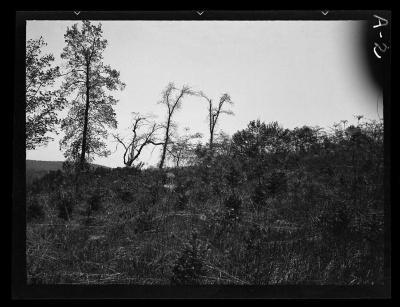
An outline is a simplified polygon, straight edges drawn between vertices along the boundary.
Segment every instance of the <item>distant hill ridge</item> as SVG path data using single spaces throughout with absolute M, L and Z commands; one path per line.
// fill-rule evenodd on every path
M 53 171 L 62 170 L 62 166 L 64 162 L 65 161 L 52 161 L 32 160 L 28 160 L 27 158 L 26 163 L 26 179 L 28 184 L 32 182 L 34 179 L 42 177 L 48 173 L 48 172 Z M 100 167 L 110 169 L 110 167 L 100 165 L 96 164 L 91 164 L 92 166 L 96 168 Z
M 53 161 L 33 160 L 28 160 L 27 158 L 26 163 L 26 169 L 36 170 L 41 171 L 45 171 L 62 170 L 62 166 L 64 162 L 65 161 Z M 95 164 L 90 164 L 96 168 L 98 167 L 109 168 L 111 168 L 106 166 Z

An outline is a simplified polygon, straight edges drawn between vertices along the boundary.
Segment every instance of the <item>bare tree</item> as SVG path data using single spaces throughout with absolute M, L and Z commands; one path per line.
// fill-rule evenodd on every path
M 173 161 L 176 167 L 180 167 L 183 163 L 187 163 L 194 154 L 195 147 L 193 141 L 202 137 L 201 133 L 196 133 L 194 134 L 187 134 L 178 137 L 173 141 L 171 146 L 167 149 L 169 158 Z M 188 133 L 189 127 L 184 130 Z
M 124 148 L 123 162 L 127 167 L 131 167 L 134 162 L 138 159 L 144 147 L 150 144 L 155 145 L 163 145 L 163 142 L 159 142 L 156 132 L 162 127 L 150 121 L 147 116 L 143 116 L 137 113 L 134 113 L 133 121 L 132 126 L 132 136 L 128 142 L 126 142 L 118 135 L 113 135 L 117 142 L 121 144 Z M 141 130 L 145 129 L 142 133 Z
M 213 149 L 213 145 L 215 130 L 216 125 L 220 114 L 234 115 L 234 113 L 230 110 L 224 110 L 223 108 L 225 103 L 232 105 L 234 104 L 231 100 L 230 96 L 226 93 L 222 95 L 216 107 L 214 106 L 213 105 L 212 99 L 209 98 L 201 91 L 197 94 L 207 100 L 208 104 L 208 108 L 209 130 L 210 135 L 209 144 L 209 149 L 211 150 Z
M 163 168 L 166 156 L 167 151 L 167 147 L 172 143 L 170 141 L 171 137 L 172 117 L 175 111 L 179 110 L 182 105 L 182 100 L 184 96 L 189 95 L 193 95 L 196 93 L 191 90 L 189 86 L 185 85 L 180 89 L 175 87 L 174 83 L 169 83 L 166 88 L 162 93 L 162 98 L 159 102 L 167 107 L 167 116 L 165 125 L 163 127 L 165 130 L 165 134 L 161 158 L 159 165 L 159 169 Z M 174 96 L 174 91 L 176 93 Z

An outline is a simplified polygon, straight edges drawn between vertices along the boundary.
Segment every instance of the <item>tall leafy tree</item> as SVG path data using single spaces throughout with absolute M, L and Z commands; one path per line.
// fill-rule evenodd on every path
M 120 72 L 103 63 L 103 53 L 109 43 L 103 37 L 102 24 L 94 25 L 89 21 L 83 21 L 81 28 L 76 24 L 69 28 L 64 36 L 66 45 L 63 50 L 61 56 L 66 62 L 67 73 L 62 88 L 71 98 L 69 111 L 61 126 L 65 133 L 64 137 L 60 142 L 60 147 L 66 150 L 64 155 L 71 160 L 78 161 L 81 167 L 93 159 L 93 155 L 102 156 L 108 156 L 110 153 L 104 141 L 108 135 L 108 128 L 117 128 L 116 114 L 113 107 L 118 102 L 109 92 L 123 89 L 125 85 L 120 79 Z
M 42 54 L 43 48 L 47 45 L 41 36 L 39 39 L 29 39 L 26 44 L 26 128 L 26 150 L 32 150 L 39 146 L 45 145 L 53 138 L 47 135 L 48 132 L 56 132 L 56 127 L 59 122 L 57 112 L 63 108 L 65 104 L 65 100 L 62 96 L 60 91 L 53 88 L 56 80 L 60 75 L 59 66 L 53 66 L 54 56 L 51 54 Z

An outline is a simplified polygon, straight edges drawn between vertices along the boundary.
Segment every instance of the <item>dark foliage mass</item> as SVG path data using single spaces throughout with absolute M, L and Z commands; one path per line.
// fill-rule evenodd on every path
M 54 84 L 56 80 L 60 75 L 59 67 L 53 65 L 54 57 L 52 54 L 43 54 L 43 48 L 47 45 L 41 36 L 39 39 L 33 40 L 34 39 L 27 40 L 26 47 L 26 57 L 25 61 L 26 73 L 25 92 L 26 96 L 26 148 L 29 150 L 45 145 L 53 138 L 48 135 L 48 132 L 56 132 L 56 126 L 60 121 L 56 113 L 64 108 L 66 102 L 64 97 L 62 91 L 54 89 Z
M 255 284 L 333 284 L 340 285 L 383 284 L 384 240 L 383 216 L 384 212 L 383 185 L 383 122 L 363 121 L 356 126 L 346 127 L 345 122 L 335 125 L 328 132 L 315 126 L 285 129 L 276 123 L 266 124 L 255 120 L 247 127 L 231 136 L 213 140 L 213 146 L 203 145 L 191 148 L 191 159 L 186 162 L 184 167 L 140 169 L 136 168 L 90 169 L 86 172 L 60 171 L 47 174 L 28 187 L 27 210 L 27 271 L 29 283 L 108 284 L 128 283 L 133 284 Z
M 104 141 L 108 136 L 108 129 L 114 129 L 118 126 L 114 109 L 118 101 L 110 94 L 114 91 L 123 89 L 125 85 L 120 79 L 120 72 L 103 63 L 103 54 L 108 44 L 107 40 L 103 38 L 102 24 L 95 25 L 88 21 L 83 21 L 80 28 L 76 23 L 70 28 L 68 27 L 64 37 L 66 45 L 61 55 L 68 70 L 64 75 L 62 90 L 69 100 L 69 108 L 67 116 L 61 122 L 61 127 L 65 135 L 60 142 L 60 148 L 65 150 L 64 155 L 68 160 L 75 161 L 80 160 L 80 167 L 83 168 L 85 163 L 90 162 L 94 156 L 106 156 L 110 153 Z

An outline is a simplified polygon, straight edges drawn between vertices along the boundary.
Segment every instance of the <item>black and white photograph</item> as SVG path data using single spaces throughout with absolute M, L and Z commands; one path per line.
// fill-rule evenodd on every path
M 71 12 L 70 19 L 28 18 L 25 23 L 24 101 L 15 103 L 24 110 L 25 200 L 25 275 L 27 285 L 108 286 L 130 285 L 157 286 L 387 286 L 390 278 L 387 273 L 387 203 L 385 199 L 385 161 L 384 114 L 388 97 L 372 72 L 370 60 L 382 61 L 390 56 L 390 13 L 365 12 L 365 19 L 329 18 L 333 11 L 316 11 L 317 19 L 206 19 L 208 11 L 194 11 L 192 20 L 92 18 L 83 12 Z M 367 51 L 365 41 L 371 31 L 375 41 Z

